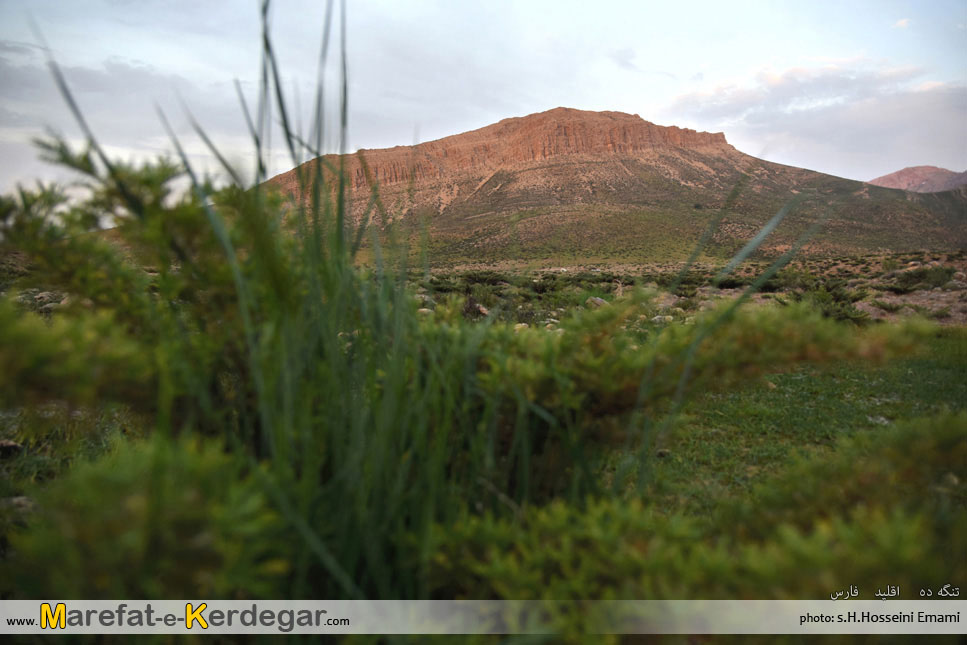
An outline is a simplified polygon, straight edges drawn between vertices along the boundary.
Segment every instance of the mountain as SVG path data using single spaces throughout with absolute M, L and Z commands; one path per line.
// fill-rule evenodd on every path
M 325 161 L 330 168 L 344 167 L 351 217 L 360 219 L 376 193 L 386 212 L 376 222 L 399 221 L 416 236 L 426 226 L 431 262 L 528 259 L 632 261 L 677 259 L 690 251 L 733 191 L 736 195 L 708 250 L 712 256 L 728 256 L 736 251 L 789 200 L 796 199 L 792 213 L 769 237 L 762 250 L 773 253 L 784 251 L 814 223 L 825 220 L 822 232 L 811 240 L 807 250 L 816 253 L 874 252 L 926 248 L 967 247 L 967 190 L 928 195 L 894 190 L 761 160 L 740 152 L 727 142 L 724 134 L 655 125 L 635 115 L 557 108 L 546 112 L 504 120 L 484 128 L 422 144 L 328 156 Z M 299 189 L 298 173 L 312 177 L 318 158 L 269 181 L 298 200 L 309 200 Z
M 950 170 L 933 166 L 916 166 L 907 168 L 873 179 L 869 183 L 874 185 L 923 193 L 938 192 L 956 189 L 967 184 L 967 171 L 958 173 Z
M 486 196 L 500 192 L 502 209 L 514 205 L 525 207 L 553 202 L 586 202 L 585 191 L 593 195 L 595 178 L 603 186 L 620 191 L 628 181 L 620 181 L 620 175 L 634 176 L 635 170 L 621 170 L 623 163 L 633 160 L 646 160 L 661 165 L 670 177 L 687 182 L 680 171 L 690 167 L 704 175 L 709 170 L 702 162 L 707 158 L 730 158 L 734 164 L 742 155 L 726 142 L 724 135 L 655 125 L 635 116 L 617 112 L 589 112 L 565 108 L 560 108 L 520 118 L 509 118 L 484 128 L 422 144 L 375 150 L 362 150 L 346 159 L 352 193 L 368 198 L 371 179 L 378 183 L 380 194 L 387 203 L 398 203 L 413 183 L 415 201 L 406 208 L 428 209 L 442 212 L 454 206 L 469 206 L 487 201 Z M 271 180 L 284 189 L 297 191 L 297 169 Z M 603 161 L 607 168 L 594 168 Z M 328 158 L 335 165 L 336 156 Z

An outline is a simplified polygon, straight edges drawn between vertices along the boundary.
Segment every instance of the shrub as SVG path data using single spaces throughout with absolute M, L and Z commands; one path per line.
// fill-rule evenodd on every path
M 917 290 L 924 290 L 942 286 L 948 282 L 956 271 L 953 267 L 934 266 L 936 267 L 921 267 L 907 271 L 900 272 L 895 276 L 893 284 L 886 286 L 889 290 L 899 294 L 908 293 Z
M 478 270 L 465 272 L 460 276 L 462 280 L 468 284 L 496 285 L 507 280 L 507 276 L 491 270 Z
M 901 310 L 905 306 L 902 304 L 892 303 L 875 299 L 870 302 L 878 308 L 889 313 L 895 313 Z
M 715 286 L 721 289 L 733 289 L 745 287 L 749 284 L 749 280 L 745 278 L 733 276 L 727 276 L 714 282 Z
M 967 522 L 967 416 L 960 414 L 922 420 L 841 442 L 833 454 L 799 460 L 789 471 L 762 483 L 747 500 L 733 501 L 705 520 L 666 516 L 636 499 L 588 501 L 584 506 L 551 505 L 523 510 L 513 519 L 467 516 L 457 524 L 439 528 L 436 538 L 438 552 L 430 572 L 434 593 L 440 597 L 541 599 L 566 633 L 588 627 L 571 603 L 587 599 L 774 598 L 824 598 L 844 580 L 855 581 L 869 598 L 881 580 L 883 563 L 889 563 L 893 583 L 912 590 L 967 574 L 967 564 L 957 548 Z
M 822 313 L 823 316 L 837 320 L 862 325 L 869 322 L 869 314 L 855 307 L 854 303 L 863 299 L 868 296 L 868 292 L 863 289 L 853 290 L 847 289 L 845 281 L 841 279 L 821 279 L 805 274 L 792 274 L 782 280 L 782 284 L 794 289 L 791 294 L 793 301 L 808 303 Z
M 20 597 L 41 598 L 55 590 L 60 597 L 92 599 L 198 597 L 280 597 L 290 568 L 283 521 L 271 508 L 261 486 L 235 456 L 227 454 L 216 441 L 204 445 L 196 440 L 170 441 L 157 437 L 145 443 L 121 444 L 117 451 L 95 462 L 78 464 L 40 495 L 39 510 L 28 528 L 11 534 L 12 554 L 3 577 L 4 593 L 16 592 Z

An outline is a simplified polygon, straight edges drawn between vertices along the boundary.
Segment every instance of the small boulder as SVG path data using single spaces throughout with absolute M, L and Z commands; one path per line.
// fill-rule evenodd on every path
M 481 316 L 485 316 L 489 313 L 488 309 L 476 301 L 471 297 L 464 303 L 463 312 L 464 316 L 473 319 Z
M 36 508 L 36 503 L 30 498 L 26 496 L 15 496 L 0 500 L 0 508 L 12 511 L 16 513 L 25 514 L 33 512 Z
M 40 303 L 48 303 L 54 301 L 60 301 L 61 298 L 57 297 L 53 292 L 45 291 L 43 292 L 37 293 L 34 297 L 35 302 Z
M 599 297 L 593 297 L 593 296 L 586 299 L 585 304 L 588 308 L 595 309 L 605 306 L 610 305 L 607 301 Z
M 11 440 L 4 439 L 0 441 L 0 458 L 8 458 L 20 453 L 23 449 L 23 445 Z

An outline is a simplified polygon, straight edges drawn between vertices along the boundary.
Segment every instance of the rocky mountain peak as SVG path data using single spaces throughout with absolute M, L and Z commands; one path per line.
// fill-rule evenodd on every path
M 867 183 L 883 187 L 900 189 L 916 192 L 940 192 L 954 189 L 967 184 L 967 171 L 957 172 L 934 166 L 913 166 L 874 179 Z
M 523 117 L 509 118 L 479 129 L 412 146 L 360 151 L 346 162 L 353 191 L 369 186 L 367 170 L 357 157 L 364 157 L 370 175 L 382 188 L 412 181 L 419 187 L 465 175 L 485 175 L 500 169 L 511 169 L 560 157 L 607 157 L 612 156 L 649 157 L 662 150 L 688 149 L 709 153 L 734 151 L 722 133 L 698 132 L 694 130 L 656 125 L 636 115 L 610 111 L 596 112 L 561 107 Z M 284 189 L 296 186 L 295 173 L 291 171 L 272 180 Z

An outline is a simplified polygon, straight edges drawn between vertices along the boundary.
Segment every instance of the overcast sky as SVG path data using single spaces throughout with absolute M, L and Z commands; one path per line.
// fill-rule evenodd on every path
M 936 165 L 959 171 L 967 169 L 967 0 L 750 2 L 506 0 L 348 0 L 346 13 L 349 80 L 349 150 L 414 144 L 559 106 L 635 113 L 654 123 L 723 132 L 743 152 L 774 161 L 864 181 L 911 165 Z M 260 27 L 257 0 L 0 0 L 0 191 L 55 172 L 38 161 L 29 141 L 51 126 L 76 142 L 80 133 L 55 88 L 30 22 L 36 22 L 99 139 L 112 156 L 128 159 L 150 158 L 172 150 L 156 115 L 156 104 L 168 114 L 196 164 L 214 169 L 204 147 L 192 136 L 180 104 L 181 99 L 233 162 L 251 170 L 251 146 L 233 84 L 238 79 L 248 100 L 254 102 L 258 84 Z M 324 0 L 277 0 L 272 8 L 271 31 L 279 54 L 286 93 L 308 123 L 325 15 Z M 281 172 L 292 166 L 275 135 L 272 171 Z M 326 74 L 326 89 L 334 99 L 338 89 L 335 67 Z

